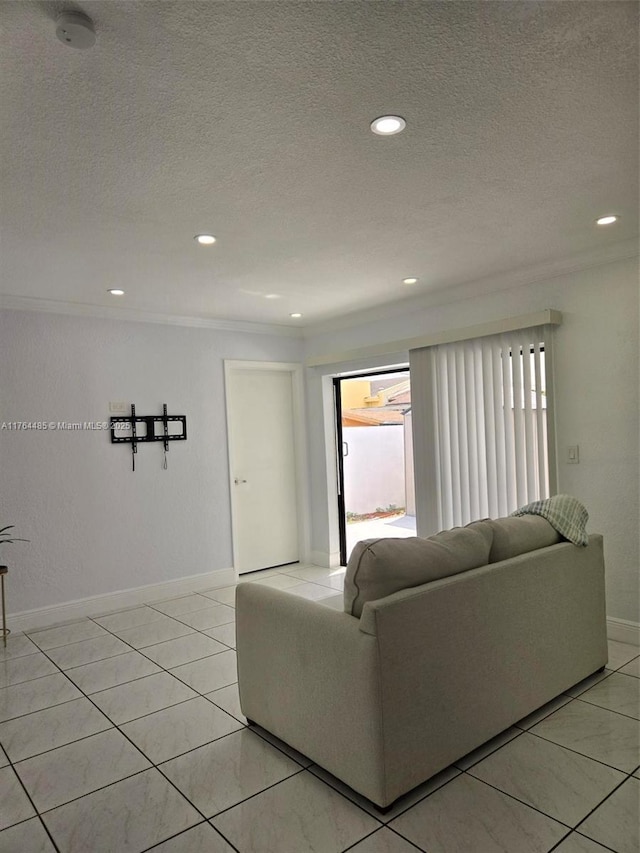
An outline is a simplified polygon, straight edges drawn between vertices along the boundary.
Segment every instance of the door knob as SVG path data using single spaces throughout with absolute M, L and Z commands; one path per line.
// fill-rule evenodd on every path
M 234 481 L 235 485 L 247 483 L 247 480 L 236 477 Z

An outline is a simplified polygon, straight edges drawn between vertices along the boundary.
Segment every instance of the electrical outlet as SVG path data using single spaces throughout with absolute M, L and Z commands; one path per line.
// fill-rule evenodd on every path
M 109 402 L 109 412 L 114 415 L 124 415 L 128 414 L 131 405 L 124 401 L 116 401 L 114 402 Z
M 567 455 L 566 459 L 567 463 L 572 464 L 579 464 L 579 445 L 569 446 L 567 449 Z

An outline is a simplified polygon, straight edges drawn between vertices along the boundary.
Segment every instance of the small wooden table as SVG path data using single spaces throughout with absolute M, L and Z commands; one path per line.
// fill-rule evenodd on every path
M 1 564 L 0 569 L 1 602 L 2 616 L 2 628 L 1 630 L 4 648 L 7 644 L 7 637 L 10 632 L 6 627 L 5 593 L 4 586 L 4 577 L 8 572 L 8 567 Z

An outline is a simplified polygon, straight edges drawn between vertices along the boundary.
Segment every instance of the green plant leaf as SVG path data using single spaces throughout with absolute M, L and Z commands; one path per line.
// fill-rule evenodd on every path
M 12 534 L 6 533 L 14 527 L 14 525 L 8 525 L 0 529 L 0 545 L 5 544 L 12 544 L 19 541 L 28 542 L 29 540 L 18 537 L 14 537 Z

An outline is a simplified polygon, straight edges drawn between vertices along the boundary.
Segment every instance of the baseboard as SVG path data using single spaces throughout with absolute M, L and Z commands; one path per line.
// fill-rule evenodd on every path
M 237 575 L 233 569 L 225 569 L 125 590 L 121 590 L 55 605 L 7 615 L 7 625 L 13 633 L 48 627 L 88 616 L 94 616 L 132 607 L 149 602 L 177 597 L 208 588 L 229 586 L 237 582 Z
M 609 639 L 616 641 L 633 645 L 640 646 L 640 623 L 609 617 L 607 619 L 607 635 Z

